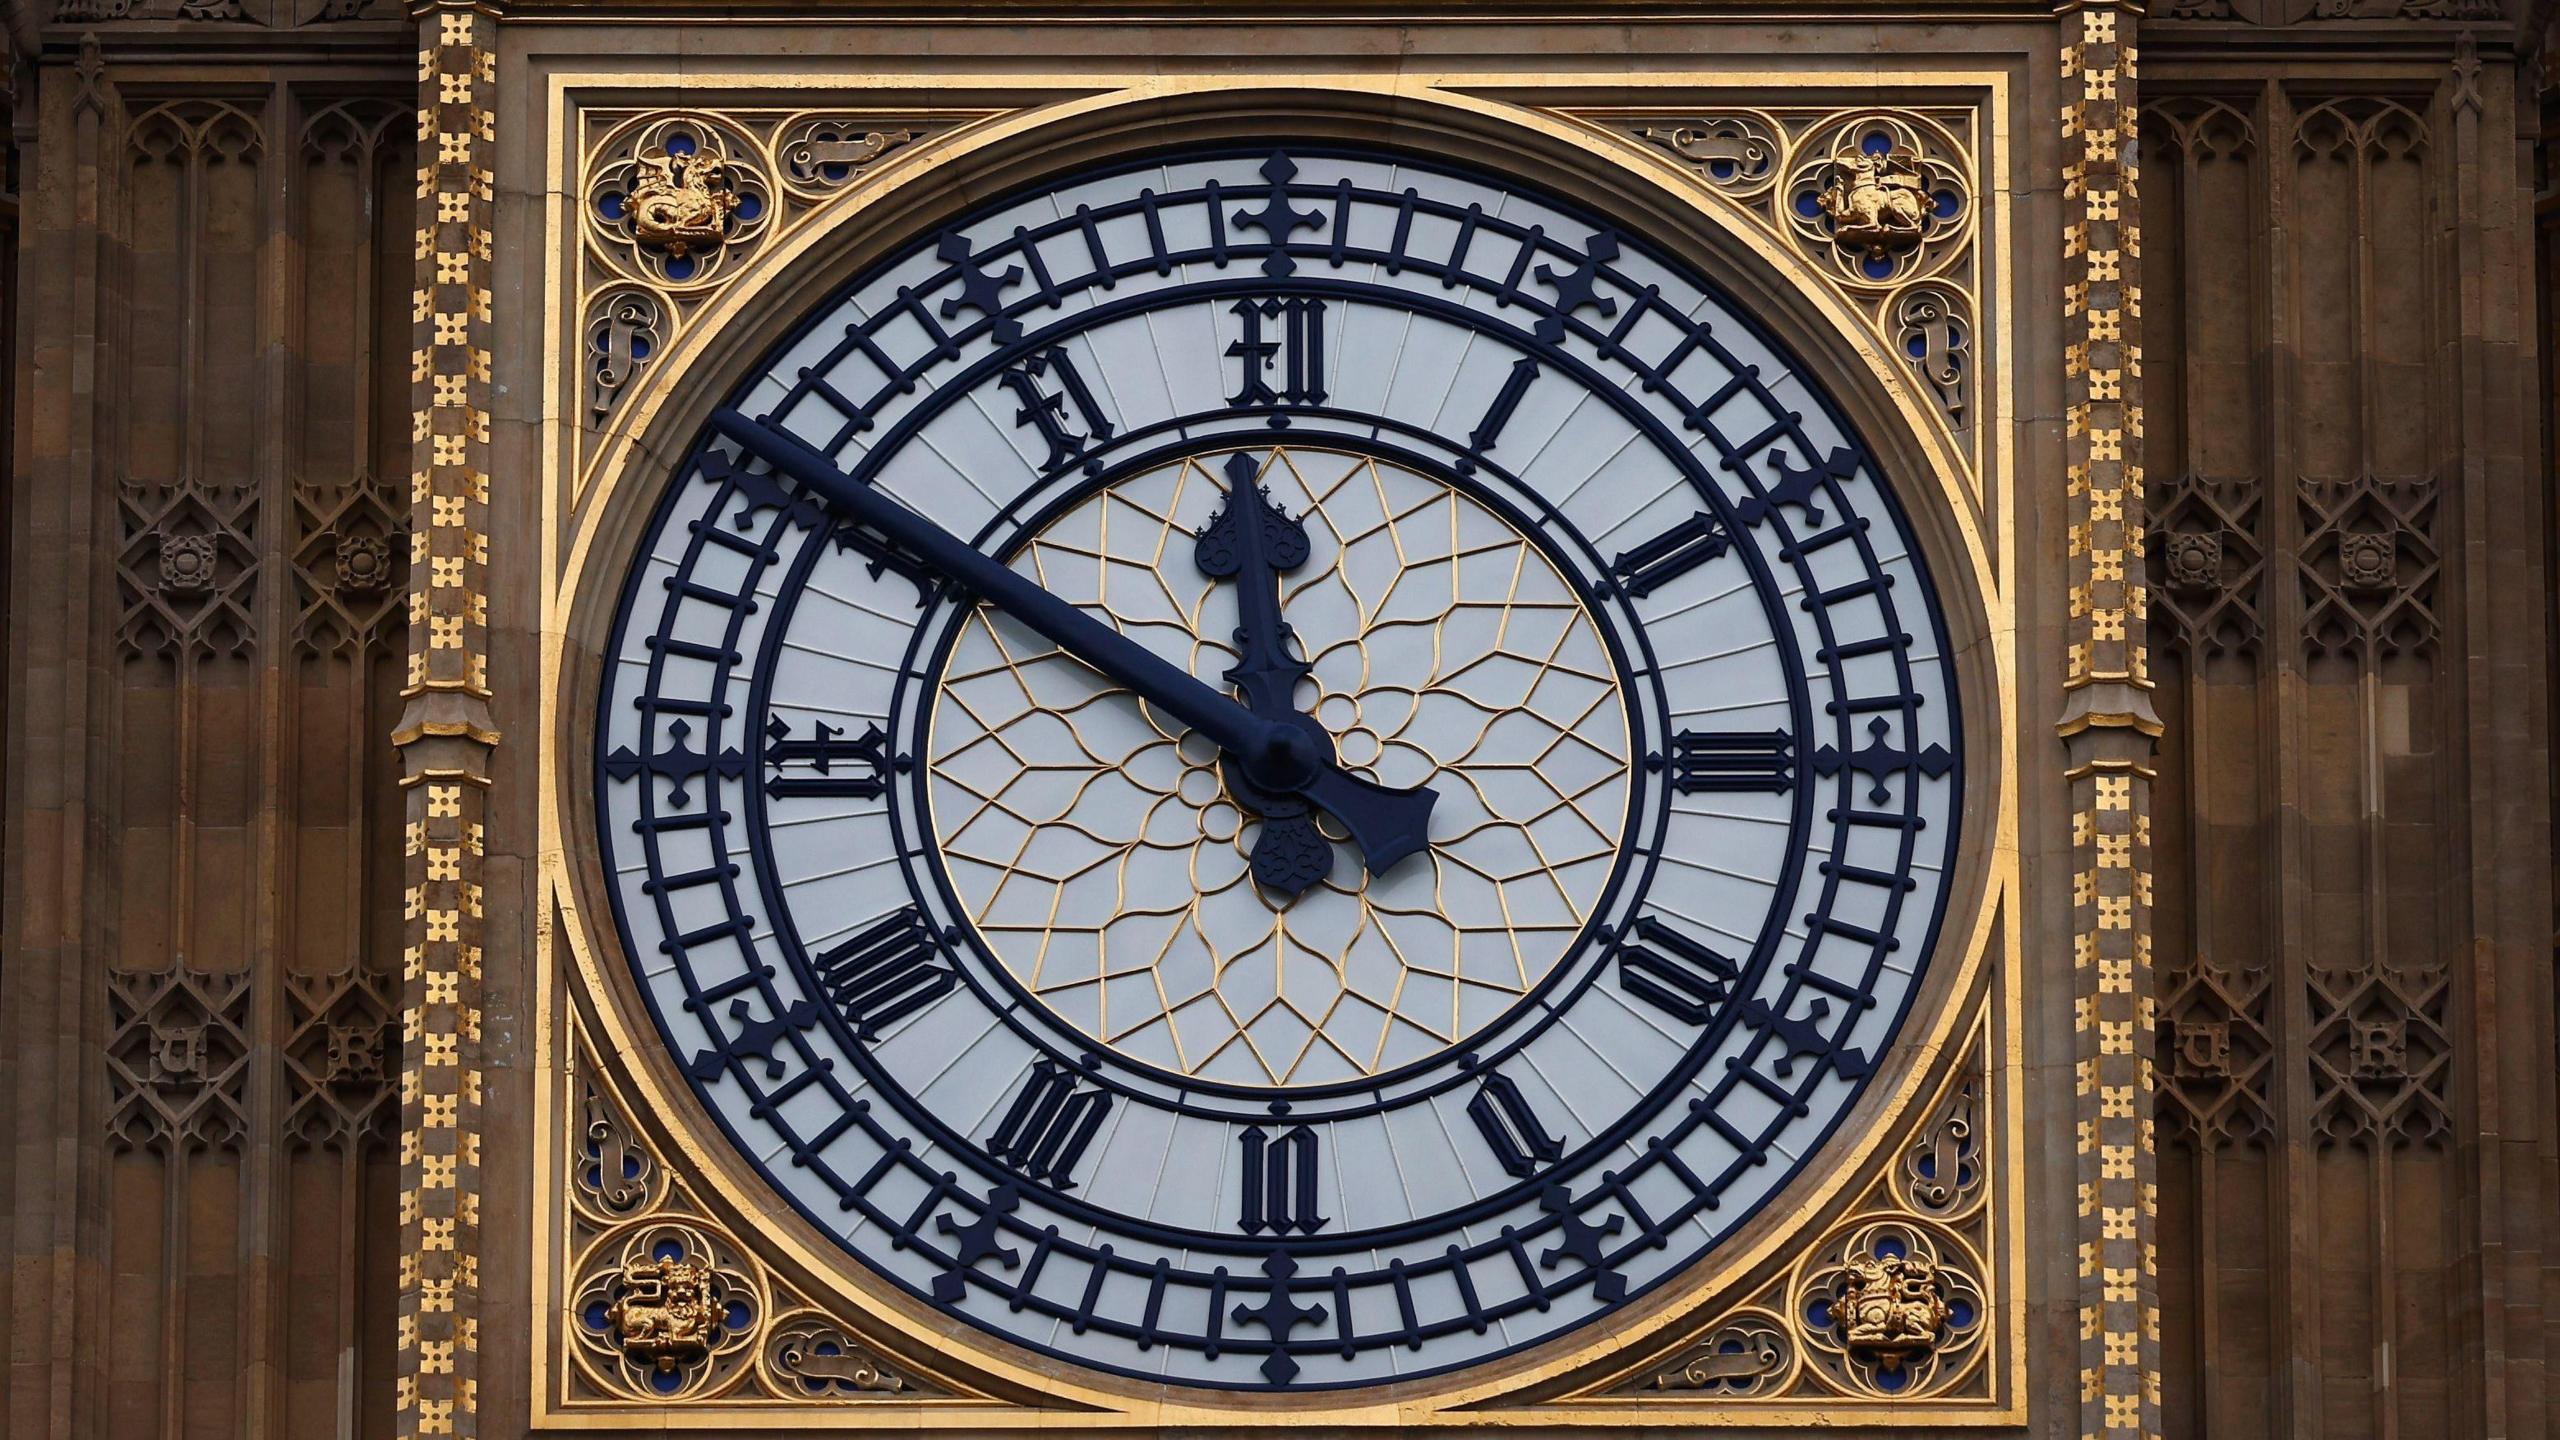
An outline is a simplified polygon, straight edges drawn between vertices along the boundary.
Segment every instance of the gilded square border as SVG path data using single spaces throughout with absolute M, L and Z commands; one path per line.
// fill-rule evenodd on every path
M 1726 1261 L 1727 1284 L 1699 1287 L 1572 1355 L 1451 1393 L 1365 1405 L 1252 1411 L 1101 1390 L 1073 1394 L 1090 1409 L 1013 1408 L 999 1392 L 949 1405 L 921 1394 L 864 1398 L 836 1408 L 738 1399 L 675 1406 L 565 1399 L 569 1212 L 564 1174 L 579 1121 L 581 1044 L 625 1051 L 633 1039 L 579 918 L 570 871 L 556 716 L 538 727 L 541 897 L 534 952 L 535 1084 L 531 1382 L 537 1429 L 759 1429 L 892 1424 L 926 1428 L 1284 1424 L 1543 1423 L 1557 1425 L 2013 1425 L 2026 1418 L 2023 1071 L 2019 1036 L 2022 927 L 2019 767 L 2030 729 L 2017 713 L 2016 377 L 2012 359 L 2014 77 L 2003 69 L 1904 72 L 1880 95 L 1871 72 L 1747 71 L 1676 74 L 1296 74 L 1289 83 L 1375 90 L 1499 108 L 1524 124 L 1589 133 L 1594 121 L 1568 101 L 1602 95 L 1648 109 L 1857 96 L 1872 108 L 1907 90 L 1916 105 L 1972 96 L 1982 118 L 1975 155 L 1984 203 L 1977 302 L 1990 351 L 1975 445 L 1959 446 L 1871 338 L 1860 346 L 1915 434 L 1929 436 L 1946 499 L 1961 510 L 2000 704 L 1999 797 L 1987 844 L 1987 894 L 1954 961 L 1965 973 L 1931 1024 L 1930 1055 L 1909 1068 L 1888 1109 L 1901 1119 L 1861 1139 L 1819 1184 L 1814 1206 L 1833 1209 L 1851 1184 L 1874 1190 L 1937 1110 L 1967 1042 L 1980 1044 L 1991 1115 L 1989 1200 L 1997 1210 L 1984 1265 L 1998 1339 L 1986 1399 L 1954 1404 L 1828 1398 L 1748 1404 L 1631 1397 L 1617 1391 L 1629 1374 L 1672 1357 L 1715 1301 L 1730 1308 L 1754 1297 L 1732 1279 L 1769 1271 L 1819 1234 L 1771 1231 Z M 855 111 L 878 109 L 879 97 L 1020 95 L 1023 108 L 986 124 L 1025 130 L 1077 100 L 1104 103 L 1233 86 L 1232 77 L 1117 74 L 885 76 L 796 71 L 787 74 L 553 73 L 543 98 L 545 227 L 540 639 L 544 703 L 561 688 L 566 660 L 564 565 L 577 543 L 580 508 L 599 498 L 580 466 L 574 430 L 585 334 L 566 278 L 577 273 L 576 162 L 587 101 L 631 107 L 635 96 L 658 95 L 666 109 L 708 112 L 778 94 L 823 95 Z M 722 1163 L 679 1126 L 658 1137 L 669 1168 L 721 1190 Z M 752 1248 L 780 1252 L 775 1271 L 825 1277 L 841 1262 L 779 1230 L 757 1237 Z M 928 1323 L 887 1306 L 864 1317 L 929 1355 L 948 1344 Z M 986 1368 L 1035 1395 L 1052 1381 L 996 1360 Z M 1813 302 L 1853 336 L 1861 323 L 1835 298 Z M 1621 158 L 1631 167 L 1675 168 L 1626 141 Z M 1763 248 L 1782 273 L 1792 264 L 1774 238 Z

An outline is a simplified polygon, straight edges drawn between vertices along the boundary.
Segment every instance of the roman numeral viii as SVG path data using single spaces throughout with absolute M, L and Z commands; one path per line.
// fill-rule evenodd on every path
M 1616 557 L 1610 568 L 1630 595 L 1641 598 L 1703 564 L 1725 554 L 1731 541 L 1719 522 L 1706 512 L 1698 512 Z
M 1029 1178 L 1063 1190 L 1074 1188 L 1072 1176 L 1111 1107 L 1111 1096 L 1104 1091 L 1079 1089 L 1074 1070 L 1055 1060 L 1043 1059 L 1033 1066 L 1030 1077 L 1005 1114 L 996 1132 L 985 1141 L 988 1155 Z

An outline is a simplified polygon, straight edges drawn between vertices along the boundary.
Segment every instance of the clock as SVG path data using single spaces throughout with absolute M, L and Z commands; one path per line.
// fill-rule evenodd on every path
M 1557 1340 L 1680 1278 L 1813 1168 L 1886 1058 L 1929 964 L 1959 843 L 1962 744 L 1952 655 L 1922 552 L 1879 467 L 1821 383 L 1730 297 L 1669 251 L 1536 189 L 1414 154 L 1299 145 L 1162 154 L 1024 191 L 912 243 L 841 290 L 740 382 L 678 466 L 630 563 L 600 682 L 593 763 L 596 831 L 621 946 L 660 1041 L 740 1160 L 869 1276 L 1002 1342 L 1120 1378 L 1233 1390 L 1334 1390 L 1447 1373 Z

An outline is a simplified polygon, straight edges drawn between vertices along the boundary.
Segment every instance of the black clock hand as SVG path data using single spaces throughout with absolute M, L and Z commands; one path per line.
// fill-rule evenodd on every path
M 1239 623 L 1234 633 L 1240 659 L 1224 673 L 1258 717 L 1304 729 L 1331 754 L 1333 739 L 1295 704 L 1294 685 L 1312 669 L 1290 653 L 1293 632 L 1280 613 L 1280 576 L 1304 564 L 1311 551 L 1303 524 L 1281 513 L 1261 490 L 1254 461 L 1240 451 L 1227 461 L 1228 495 L 1224 506 L 1197 537 L 1194 559 L 1201 572 L 1213 578 L 1235 580 Z M 1317 828 L 1307 804 L 1294 793 L 1268 791 L 1242 766 L 1227 766 L 1228 792 L 1263 820 L 1251 858 L 1257 881 L 1293 896 L 1319 883 L 1332 870 L 1332 847 Z
M 1427 845 L 1426 821 L 1437 794 L 1426 788 L 1390 789 L 1341 771 L 1320 739 L 1298 726 L 1265 719 L 900 504 L 839 471 L 827 457 L 785 432 L 724 407 L 709 418 L 713 429 L 817 496 L 839 513 L 887 537 L 939 572 L 1212 740 L 1262 787 L 1299 796 L 1334 815 L 1361 848 L 1366 867 L 1376 875 Z

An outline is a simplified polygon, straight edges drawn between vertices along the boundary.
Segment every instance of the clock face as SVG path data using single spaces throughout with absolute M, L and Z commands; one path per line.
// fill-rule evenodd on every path
M 1959 719 L 1949 646 L 1918 546 L 1875 464 L 1817 382 L 1719 291 L 1635 237 L 1528 189 L 1405 156 L 1313 146 L 1164 156 L 1024 194 L 917 243 L 846 288 L 734 392 L 734 409 L 826 459 L 826 485 L 709 432 L 674 473 L 628 578 L 601 685 L 595 760 L 598 832 L 623 947 L 664 1040 L 710 1115 L 773 1189 L 881 1278 L 1008 1341 L 1120 1376 L 1237 1390 L 1342 1388 L 1447 1372 L 1563 1336 L 1683 1273 L 1817 1160 L 1894 1038 L 1929 960 L 1957 847 Z

